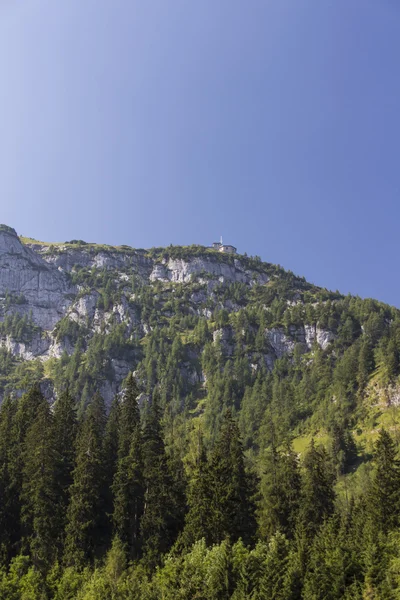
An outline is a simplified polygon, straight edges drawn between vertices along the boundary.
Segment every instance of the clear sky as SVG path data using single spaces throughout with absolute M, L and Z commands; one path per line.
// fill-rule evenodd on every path
M 333 289 L 378 298 L 400 307 L 399 249 L 400 243 L 400 0 L 0 0 L 0 221 L 16 228 L 19 233 L 48 241 L 65 241 L 73 238 L 139 247 L 212 242 L 220 237 L 248 253 L 289 268 L 313 282 Z

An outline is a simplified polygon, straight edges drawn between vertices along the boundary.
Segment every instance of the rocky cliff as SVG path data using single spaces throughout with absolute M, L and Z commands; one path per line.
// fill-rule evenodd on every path
M 218 345 L 225 356 L 233 356 L 239 335 L 230 321 L 232 317 L 255 309 L 271 313 L 270 301 L 277 298 L 288 306 L 303 304 L 303 294 L 318 289 L 275 266 L 244 256 L 229 256 L 201 247 L 138 250 L 128 247 L 110 247 L 76 241 L 62 244 L 48 244 L 22 238 L 10 227 L 0 225 L 0 311 L 1 329 L 0 344 L 14 365 L 11 376 L 3 378 L 1 394 L 7 393 L 9 380 L 15 385 L 16 374 L 24 361 L 34 361 L 36 372 L 47 382 L 50 396 L 56 393 L 52 386 L 55 371 L 61 377 L 56 365 L 77 353 L 90 356 L 92 349 L 102 344 L 104 371 L 98 377 L 98 384 L 109 403 L 129 371 L 137 369 L 143 358 L 143 348 L 154 330 L 169 326 L 180 316 L 183 339 L 186 325 L 189 332 L 204 319 L 213 333 L 213 343 Z M 336 335 L 317 323 L 301 323 L 286 325 L 268 317 L 262 329 L 263 345 L 257 350 L 249 346 L 247 356 L 250 363 L 272 369 L 276 359 L 292 354 L 299 344 L 305 353 L 317 344 L 324 350 Z M 201 369 L 202 344 L 187 344 L 186 356 L 182 358 L 180 371 L 189 386 L 202 385 L 206 378 Z M 255 335 L 255 325 L 246 317 L 244 327 L 250 335 Z M 23 389 L 23 376 L 18 384 Z

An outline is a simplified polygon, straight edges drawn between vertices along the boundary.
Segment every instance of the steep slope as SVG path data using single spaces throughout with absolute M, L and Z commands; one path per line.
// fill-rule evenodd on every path
M 106 380 L 102 376 L 102 391 L 109 403 L 129 370 L 135 367 L 140 357 L 146 336 L 156 328 L 168 324 L 169 320 L 180 315 L 193 319 L 212 319 L 214 311 L 224 309 L 234 314 L 247 304 L 250 294 L 287 276 L 282 270 L 250 258 L 226 256 L 203 247 L 159 249 L 147 252 L 126 247 L 108 247 L 80 242 L 61 244 L 43 244 L 33 241 L 23 244 L 14 230 L 6 226 L 0 226 L 0 293 L 3 299 L 1 316 L 3 320 L 1 344 L 16 359 L 45 361 L 73 353 L 78 342 L 83 351 L 90 350 L 91 342 L 118 334 L 119 340 L 114 344 Z M 265 363 L 271 368 L 275 359 L 292 350 L 296 339 L 309 347 L 316 336 L 324 346 L 330 340 L 330 334 L 303 327 L 286 335 L 277 328 L 266 332 L 266 338 L 270 343 L 270 351 L 264 355 Z M 221 340 L 228 354 L 233 333 L 229 327 L 214 328 L 214 340 Z M 188 379 L 201 381 L 205 377 L 196 375 L 186 364 Z M 309 287 L 303 281 L 292 278 L 302 287 Z
M 4 300 L 7 293 L 9 294 L 9 308 L 18 311 L 21 316 L 32 310 L 33 318 L 36 324 L 46 330 L 51 330 L 65 312 L 75 292 L 68 279 L 62 272 L 50 265 L 31 249 L 22 244 L 16 233 L 12 228 L 2 225 L 0 229 L 0 293 Z
M 21 238 L 9 227 L 0 225 L 0 294 L 2 298 L 0 332 L 0 394 L 19 394 L 37 379 L 50 402 L 67 383 L 82 407 L 98 388 L 109 405 L 129 371 L 135 371 L 144 396 L 151 393 L 156 384 L 161 390 L 163 406 L 174 420 L 183 415 L 202 419 L 211 436 L 224 406 L 232 406 L 239 416 L 244 442 L 249 449 L 268 445 L 271 436 L 297 435 L 330 428 L 336 420 L 346 427 L 363 419 L 373 405 L 393 405 L 398 397 L 397 378 L 399 373 L 400 311 L 375 301 L 343 296 L 317 287 L 275 265 L 264 263 L 257 257 L 223 254 L 203 246 L 156 248 L 149 250 L 104 246 L 77 241 L 57 244 L 48 244 Z

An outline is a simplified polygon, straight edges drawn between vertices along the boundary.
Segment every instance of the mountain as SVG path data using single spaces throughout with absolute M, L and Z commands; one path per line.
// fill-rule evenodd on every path
M 108 407 L 130 371 L 135 371 L 144 399 L 158 383 L 162 388 L 163 406 L 172 405 L 177 413 L 187 410 L 196 417 L 205 413 L 211 428 L 223 406 L 231 404 L 240 417 L 244 436 L 251 447 L 260 423 L 252 423 L 255 402 L 250 399 L 260 382 L 264 382 L 263 400 L 259 400 L 258 419 L 276 402 L 288 430 L 297 433 L 324 428 L 333 420 L 357 420 L 376 398 L 386 406 L 396 404 L 399 396 L 395 383 L 398 373 L 399 311 L 380 302 L 341 295 L 313 285 L 278 266 L 263 262 L 259 258 L 221 252 L 217 249 L 201 246 L 136 249 L 126 246 L 106 246 L 77 240 L 52 244 L 21 237 L 10 227 L 3 224 L 0 228 L 0 395 L 22 394 L 33 381 L 40 381 L 43 393 L 52 402 L 67 383 L 82 408 L 98 388 Z M 316 383 L 316 368 L 322 369 L 324 377 Z
M 50 244 L 18 236 L 13 229 L 2 224 L 0 234 L 0 598 L 44 599 L 88 598 L 154 600 L 182 598 L 235 599 L 275 598 L 281 600 L 400 598 L 399 562 L 400 518 L 399 404 L 400 400 L 400 311 L 381 302 L 330 292 L 261 259 L 236 254 L 234 247 L 221 245 L 139 249 L 105 246 L 77 240 Z

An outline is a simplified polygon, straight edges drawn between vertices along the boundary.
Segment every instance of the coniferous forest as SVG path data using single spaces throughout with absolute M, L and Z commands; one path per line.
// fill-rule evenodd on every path
M 238 425 L 230 407 L 223 412 L 212 446 L 207 445 L 201 427 L 192 432 L 183 462 L 174 451 L 167 452 L 159 395 L 156 389 L 145 411 L 140 412 L 137 400 L 138 390 L 135 379 L 130 374 L 122 397 L 114 401 L 107 417 L 102 397 L 95 393 L 81 419 L 77 419 L 75 403 L 68 390 L 63 391 L 52 410 L 36 385 L 18 400 L 4 400 L 0 411 L 1 561 L 0 597 L 10 599 L 72 598 L 99 599 L 233 598 L 237 599 L 398 598 L 400 593 L 400 466 L 395 439 L 384 429 L 379 432 L 369 470 L 357 492 L 336 488 L 339 477 L 358 456 L 350 433 L 336 426 L 328 449 L 313 440 L 301 462 L 288 440 L 278 445 L 272 441 L 264 457 L 261 475 L 247 467 Z
M 264 282 L 247 284 L 234 281 L 214 282 L 204 273 L 185 282 L 149 281 L 111 270 L 72 266 L 69 277 L 78 290 L 69 310 L 50 333 L 24 312 L 27 299 L 7 293 L 4 300 L 1 339 L 28 348 L 49 336 L 64 349 L 58 357 L 20 359 L 3 345 L 0 351 L 0 546 L 0 597 L 8 600 L 137 599 L 335 600 L 400 598 L 400 471 L 398 418 L 400 363 L 400 311 L 379 302 L 326 291 L 274 266 L 249 257 L 239 257 L 245 267 L 264 276 Z M 197 248 L 169 249 L 169 260 L 211 260 L 234 266 L 233 259 Z M 101 394 L 109 382 L 115 383 L 115 366 L 131 365 L 111 403 Z M 72 312 L 95 297 L 94 316 Z M 154 249 L 147 260 L 164 260 L 165 251 Z M 64 254 L 46 250 L 50 261 Z

